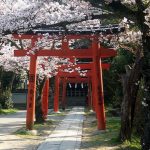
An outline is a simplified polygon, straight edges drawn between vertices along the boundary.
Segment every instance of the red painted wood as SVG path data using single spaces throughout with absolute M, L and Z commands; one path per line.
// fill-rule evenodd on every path
M 100 66 L 99 71 L 100 69 L 99 76 L 100 80 L 99 78 L 100 83 L 99 81 L 100 85 L 100 89 L 99 93 L 100 91 L 99 96 L 100 96 L 99 101 L 99 105 L 101 113 L 101 124 L 100 128 L 101 130 L 105 130 L 106 128 L 106 121 L 105 114 L 104 99 L 103 84 L 103 80 L 102 69 L 101 62 L 102 64 L 101 59 L 100 57 Z
M 62 91 L 63 89 L 62 94 L 62 109 L 65 109 L 66 107 L 66 94 L 67 90 L 66 92 L 67 88 L 66 90 L 67 84 L 67 80 L 68 79 L 64 78 L 62 84 L 63 82 L 63 87 Z
M 13 34 L 13 37 L 16 39 L 30 39 L 37 38 L 41 38 L 44 36 L 42 35 L 37 35 L 23 34 Z M 70 39 L 89 39 L 95 37 L 100 37 L 97 35 L 73 35 L 69 34 L 71 35 L 65 35 L 65 38 L 69 40 Z M 61 35 L 57 38 L 61 39 L 62 38 L 63 39 L 64 38 L 63 34 L 61 37 Z M 54 39 L 54 37 L 53 36 L 49 36 L 49 39 Z
M 91 70 L 93 65 L 93 63 L 83 63 L 81 64 L 77 64 L 73 66 L 69 67 L 70 68 L 74 69 L 80 67 L 80 69 Z M 108 70 L 110 68 L 110 64 L 106 63 L 102 63 L 102 67 L 104 70 Z M 68 67 L 68 65 L 63 65 L 58 69 L 67 69 Z
M 100 130 L 104 130 L 106 129 L 105 120 L 105 113 L 103 108 L 104 102 L 103 91 L 102 76 L 102 72 L 101 61 L 99 55 L 98 47 L 98 43 L 97 39 L 94 39 L 92 43 L 93 53 L 93 76 L 92 74 L 93 80 L 93 86 L 95 93 L 94 92 L 95 100 L 94 98 L 95 102 L 96 105 L 95 105 L 98 124 L 96 125 L 98 125 L 98 129 Z
M 69 51 L 61 50 L 40 50 L 35 54 L 38 56 L 56 56 L 64 58 L 72 58 L 73 56 L 77 58 L 92 58 L 92 50 L 90 49 L 76 49 L 74 50 L 67 50 Z M 100 52 L 99 56 L 102 58 L 113 57 L 117 55 L 117 52 L 115 50 L 111 49 L 103 49 L 101 50 L 101 49 L 99 50 Z M 33 54 L 28 54 L 28 50 L 14 50 L 14 56 L 18 57 L 25 56 L 30 56 Z
M 59 110 L 59 83 L 60 81 L 58 76 L 55 76 L 55 86 L 54 99 L 54 112 L 58 112 Z
M 81 76 L 80 75 L 78 72 L 73 72 L 69 73 L 67 72 L 63 72 L 59 71 L 57 75 L 60 77 L 83 77 Z M 91 71 L 89 71 L 87 72 L 85 77 L 90 76 L 91 76 Z
M 70 83 L 88 83 L 89 79 L 88 81 L 88 78 L 83 79 L 81 78 L 82 79 L 78 78 L 67 78 L 67 81 L 65 82 Z M 62 78 L 62 80 L 63 80 L 63 79 Z M 62 83 L 63 83 L 63 82 L 62 81 Z
M 101 58 L 113 57 L 117 55 L 117 53 L 115 50 L 101 47 L 100 49 L 98 46 L 98 36 L 96 35 L 66 35 L 65 37 L 63 36 L 59 36 L 59 39 L 62 40 L 62 45 L 61 50 L 54 50 L 56 49 L 50 50 L 39 50 L 34 56 L 30 54 L 30 60 L 29 85 L 28 92 L 27 109 L 27 113 L 26 128 L 30 130 L 31 129 L 33 128 L 34 119 L 35 111 L 35 104 L 36 82 L 36 62 L 37 56 L 56 56 L 66 58 L 70 58 L 74 57 L 79 58 L 93 58 L 93 62 L 90 67 L 83 64 L 80 65 L 81 68 L 92 68 L 92 74 L 91 71 L 87 71 L 87 76 L 90 77 L 92 76 L 92 100 L 93 106 L 96 112 L 98 123 L 98 129 L 103 130 L 105 130 L 106 126 L 105 122 L 104 101 L 103 91 L 102 70 L 103 69 L 107 69 L 109 68 L 109 64 L 102 64 L 101 62 Z M 59 73 L 55 80 L 55 85 L 54 106 L 54 110 L 56 113 L 59 109 L 59 77 L 78 77 L 78 78 L 78 82 L 82 80 L 79 79 L 80 78 L 79 74 L 75 72 L 73 73 L 66 73 L 59 71 Z M 68 45 L 68 41 L 71 39 L 94 39 L 92 43 L 92 47 L 91 47 L 87 49 L 78 49 L 70 50 Z M 14 35 L 14 38 L 19 39 L 31 39 L 32 41 L 32 45 L 30 46 L 34 47 L 34 43 L 37 38 L 42 38 L 42 36 L 36 35 Z M 14 53 L 15 56 L 26 56 L 29 51 L 31 48 L 27 50 L 15 50 Z M 71 82 L 77 81 L 75 79 Z M 48 37 L 52 39 L 54 38 L 52 37 Z M 46 104 L 44 109 L 46 110 Z
M 29 79 L 28 91 L 27 102 L 27 108 L 26 123 L 26 129 L 31 130 L 33 129 L 34 122 L 35 112 L 35 106 L 36 90 L 36 73 L 37 61 L 37 57 L 38 56 L 34 55 L 30 57 L 30 64 Z M 34 42 L 36 41 L 32 41 L 32 46 L 34 46 Z
M 96 105 L 95 94 L 96 96 L 95 92 L 95 88 L 94 81 L 95 83 L 94 79 L 95 81 L 94 76 L 91 76 L 92 78 L 91 77 L 92 83 L 91 87 L 92 85 L 92 107 L 95 112 L 96 112 Z M 94 65 L 94 64 L 93 63 L 93 65 Z M 92 69 L 92 71 L 93 71 L 93 70 Z
M 90 110 L 92 107 L 92 98 L 91 95 L 92 97 L 91 92 L 91 82 L 89 78 L 88 83 L 88 106 Z
M 49 79 L 47 79 L 45 83 L 44 88 L 42 94 L 42 104 L 43 118 L 46 119 L 47 119 L 48 111 L 48 105 L 49 91 Z

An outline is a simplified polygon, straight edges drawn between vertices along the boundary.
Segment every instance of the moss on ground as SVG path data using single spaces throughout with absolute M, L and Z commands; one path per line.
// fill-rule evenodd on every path
M 34 124 L 34 130 L 29 131 L 28 129 L 27 131 L 25 127 L 23 127 L 15 132 L 14 134 L 15 134 L 21 137 L 28 138 L 34 138 L 40 136 L 45 136 L 50 134 L 52 128 L 54 128 L 53 121 L 49 120 L 48 119 L 45 123 L 41 124 Z
M 61 120 L 65 117 L 68 112 L 69 111 L 64 111 L 66 112 L 54 113 L 49 113 L 48 118 L 51 118 L 48 120 L 46 120 L 46 122 L 39 124 L 41 123 L 35 123 L 33 129 L 33 131 L 29 131 L 25 129 L 27 128 L 23 127 L 15 132 L 14 134 L 19 136 L 23 138 L 37 138 L 35 137 L 39 138 L 42 137 L 47 136 L 52 132 L 58 123 L 60 123 Z
M 16 109 L 0 109 L 0 115 L 4 114 L 4 115 L 16 113 L 18 110 Z
M 106 112 L 107 119 L 106 122 L 107 127 L 106 131 L 98 131 L 97 128 L 97 122 L 94 113 L 91 113 L 86 110 L 86 119 L 84 122 L 83 139 L 81 149 L 85 149 L 90 150 L 90 149 L 95 150 L 112 149 L 117 150 L 139 150 L 141 149 L 140 144 L 140 138 L 136 137 L 138 136 L 133 136 L 131 141 L 132 142 L 126 141 L 123 143 L 121 143 L 119 139 L 120 125 L 120 117 L 112 116 L 108 109 Z

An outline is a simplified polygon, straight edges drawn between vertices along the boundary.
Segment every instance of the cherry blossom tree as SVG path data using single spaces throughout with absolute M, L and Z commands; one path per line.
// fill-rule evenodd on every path
M 150 46 L 150 33 L 149 35 L 150 29 L 150 4 L 149 0 L 102 0 L 101 2 L 97 2 L 97 3 L 96 6 L 94 2 L 93 0 L 93 5 L 98 7 L 108 6 L 106 7 L 113 13 L 112 17 L 118 17 L 118 16 L 123 19 L 124 17 L 124 21 L 127 22 L 127 26 L 130 30 L 130 36 L 133 38 L 129 38 L 128 36 L 129 32 L 127 34 L 127 38 L 125 39 L 123 38 L 120 40 L 125 41 L 131 41 L 137 39 L 137 34 L 138 36 L 139 42 L 136 42 L 135 47 L 137 43 L 138 44 L 141 44 L 140 49 L 142 49 L 142 53 L 143 55 L 140 61 L 142 64 L 141 71 L 144 82 L 145 95 L 143 100 L 141 100 L 144 105 L 144 113 L 143 117 L 145 121 L 144 120 L 144 125 L 141 143 L 143 148 L 141 149 L 146 150 L 150 148 L 150 141 L 149 143 L 150 135 L 150 127 L 149 129 L 150 121 L 150 96 L 148 90 L 149 92 L 150 84 L 150 74 L 149 70 L 150 66 L 149 62 L 150 54 L 150 50 L 149 52 Z M 124 140 L 129 139 L 129 138 L 123 129 L 130 127 L 127 123 L 122 129 L 123 133 L 121 138 Z
M 116 45 L 116 39 L 118 36 L 112 38 L 111 42 L 117 46 L 127 46 L 123 43 L 133 42 L 137 42 L 141 46 L 143 50 L 142 65 L 142 73 L 145 83 L 145 89 L 149 90 L 150 84 L 149 80 L 150 76 L 149 69 L 150 68 L 149 63 L 150 51 L 149 53 L 150 45 L 150 37 L 149 33 L 150 29 L 150 5 L 149 0 L 103 0 L 99 1 L 89 0 L 91 3 L 87 2 L 78 0 L 61 0 L 56 2 L 55 0 L 32 1 L 26 0 L 1 0 L 0 7 L 1 7 L 0 14 L 0 30 L 1 38 L 6 38 L 5 35 L 15 32 L 19 33 L 37 29 L 46 28 L 57 26 L 62 26 L 65 30 L 70 29 L 75 29 L 79 25 L 78 23 L 82 21 L 91 20 L 89 27 L 94 19 L 101 19 L 120 16 L 127 28 L 131 27 L 129 31 L 124 35 L 120 35 L 119 40 Z M 145 127 L 143 131 L 142 145 L 144 150 L 150 147 L 149 138 L 150 129 L 149 128 L 150 120 L 149 115 L 150 117 L 150 95 L 145 91 L 145 98 L 144 102 L 148 106 L 144 108 L 146 113 L 145 116 Z M 39 76 L 42 72 L 42 77 L 48 74 L 52 77 L 51 70 L 57 70 L 59 62 L 61 62 L 61 58 L 44 58 L 39 59 L 40 64 L 44 64 L 45 60 L 49 60 L 48 63 L 49 68 L 46 66 L 39 66 Z M 12 61 L 16 60 L 15 64 L 21 64 L 23 67 L 21 59 L 25 59 L 26 62 L 28 58 L 16 58 L 12 59 Z M 95 14 L 92 7 L 96 7 L 99 13 Z M 102 9 L 103 6 L 107 6 L 108 11 Z M 7 69 L 12 67 L 7 64 Z M 124 140 L 129 137 L 123 137 L 122 139 Z M 87 24 L 87 22 L 82 22 L 81 24 Z M 136 31 L 133 27 L 139 28 Z M 35 49 L 30 52 L 35 53 Z M 3 58 L 6 60 L 3 62 L 6 62 L 7 58 Z M 43 68 L 47 68 L 43 72 Z M 7 40 L 13 41 L 9 38 Z M 27 64 L 24 66 L 28 67 Z
M 84 71 L 80 71 L 80 68 L 75 68 L 75 64 L 68 59 L 67 58 L 49 57 L 38 57 L 37 62 L 37 67 L 38 83 L 39 83 L 37 87 L 37 103 L 41 105 L 42 90 L 45 83 L 46 79 L 50 78 L 56 75 L 57 75 L 58 71 L 60 67 L 63 67 L 63 70 L 61 71 L 70 72 L 76 71 L 81 75 L 85 74 L 82 72 Z M 16 45 L 20 42 L 16 42 L 14 45 L 16 46 L 13 46 L 11 45 L 13 41 L 9 42 L 7 37 L 1 46 L 1 47 L 0 53 L 1 51 L 0 59 L 0 66 L 2 66 L 5 71 L 11 71 L 13 74 L 13 78 L 11 81 L 11 86 L 12 84 L 15 76 L 15 74 L 20 74 L 26 78 L 29 70 L 29 59 L 28 55 L 24 57 L 14 57 L 14 49 L 18 48 L 20 46 Z M 38 49 L 44 47 L 42 46 L 47 46 L 51 43 L 50 42 L 46 42 L 44 37 L 44 39 L 40 39 L 40 41 L 37 41 L 36 45 L 29 51 L 29 55 L 30 53 L 35 54 Z M 31 42 L 23 41 L 22 44 L 23 47 L 30 47 Z M 39 113 L 41 109 L 41 113 L 42 113 L 42 109 L 39 108 L 41 107 L 38 107 L 38 111 Z M 11 91 L 12 85 L 10 89 L 9 87 L 9 91 L 11 94 Z M 36 121 L 40 119 L 40 117 L 39 116 L 36 120 Z M 58 44 L 56 43 L 55 43 L 56 45 Z M 43 116 L 42 114 L 40 115 Z M 73 69 L 72 67 L 73 65 Z

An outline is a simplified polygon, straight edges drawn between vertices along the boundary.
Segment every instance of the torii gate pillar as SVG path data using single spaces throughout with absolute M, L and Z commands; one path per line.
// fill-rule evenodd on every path
M 88 108 L 91 109 L 92 107 L 92 102 L 91 89 L 91 83 L 89 79 L 88 84 Z
M 27 101 L 27 107 L 26 122 L 26 129 L 31 130 L 33 129 L 35 114 L 35 106 L 36 90 L 36 76 L 37 60 L 37 56 L 35 55 L 31 55 L 30 58 L 29 76 L 28 92 Z M 36 40 L 37 39 L 32 39 L 31 44 L 32 47 L 34 47 Z
M 49 91 L 49 78 L 48 78 L 45 83 L 44 88 L 42 94 L 42 104 L 43 118 L 46 119 L 47 119 L 48 111 L 48 105 Z
M 55 86 L 54 99 L 54 112 L 58 112 L 59 110 L 59 88 L 60 80 L 57 74 L 55 77 Z
M 35 114 L 35 106 L 36 90 L 36 71 L 37 61 L 37 57 L 34 55 L 30 57 L 30 64 L 29 79 L 28 91 L 27 104 L 27 108 L 26 123 L 26 129 L 31 130 L 33 129 Z
M 105 114 L 104 107 L 104 102 L 103 87 L 102 72 L 101 57 L 100 59 L 98 50 L 99 46 L 98 39 L 96 38 L 94 38 L 92 42 L 93 58 L 93 74 L 92 79 L 93 77 L 92 81 L 94 82 L 92 82 L 95 93 L 95 97 L 94 102 L 95 100 L 96 113 L 98 122 L 97 126 L 98 124 L 98 129 L 101 130 L 105 130 L 106 128 Z
M 62 96 L 62 109 L 64 109 L 65 111 L 66 105 L 66 89 L 67 85 L 66 78 L 64 78 L 62 83 L 63 83 Z

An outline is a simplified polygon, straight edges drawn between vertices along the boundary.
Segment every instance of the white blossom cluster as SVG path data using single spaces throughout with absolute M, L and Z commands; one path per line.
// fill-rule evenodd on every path
M 27 57 L 14 57 L 14 47 L 13 47 L 9 44 L 7 45 L 5 45 L 1 47 L 0 52 L 1 53 L 0 58 L 0 66 L 3 66 L 4 70 L 8 71 L 12 71 L 16 73 L 20 73 L 21 71 L 26 70 L 29 68 L 29 58 Z
M 114 1 L 119 1 L 124 4 L 134 5 L 136 3 L 135 0 L 106 0 L 104 1 L 108 4 L 113 2 Z
M 69 73 L 73 72 L 71 71 L 76 72 L 80 74 L 78 75 L 85 74 L 85 71 L 81 71 L 79 67 L 78 69 L 76 66 L 76 63 L 70 62 L 72 61 L 68 58 L 50 57 L 38 57 L 37 60 L 37 73 L 39 77 L 40 78 L 44 78 L 45 76 L 50 78 L 56 75 L 57 75 L 58 72 L 60 67 L 66 68 L 61 71 L 64 72 L 71 72 Z M 23 73 L 25 76 L 29 70 L 29 62 L 30 58 L 28 56 L 20 57 L 14 57 L 14 51 L 16 48 L 17 47 L 12 47 L 10 43 L 9 44 L 5 44 L 5 43 L 1 46 L 0 53 L 0 66 L 3 66 L 4 70 L 7 71 L 12 71 L 18 74 Z
M 95 20 L 91 20 L 83 21 L 79 23 L 75 23 L 67 26 L 68 29 L 71 30 L 82 30 L 86 31 L 87 29 L 91 29 L 91 31 L 94 27 L 99 28 L 100 28 L 101 22 L 99 19 L 93 19 Z
M 0 3 L 0 32 L 1 32 L 9 30 L 14 30 L 30 28 L 34 27 L 41 24 L 48 25 L 55 24 L 64 21 L 68 21 L 68 22 L 76 20 L 77 21 L 85 18 L 86 14 L 87 16 L 89 12 L 90 3 L 79 0 L 67 0 L 61 3 L 59 3 L 53 0 L 39 1 L 33 1 L 33 2 L 29 0 L 7 0 L 5 1 L 1 0 Z
M 146 23 L 149 27 L 150 29 L 150 7 L 149 7 L 143 12 L 146 14 L 145 17 L 145 25 Z
M 148 0 L 141 0 L 141 1 L 143 4 L 144 5 L 148 7 L 144 10 L 145 16 L 145 25 L 146 23 L 149 27 L 150 29 L 150 7 L 149 3 L 150 1 Z M 104 1 L 108 4 L 113 2 L 114 1 L 119 1 L 123 4 L 128 6 L 132 6 L 136 8 L 136 6 L 137 2 L 134 0 L 106 0 Z
M 119 36 L 118 41 L 121 43 L 127 43 L 125 44 L 132 43 L 141 45 L 142 35 L 140 31 L 127 30 L 125 33 L 121 33 Z

